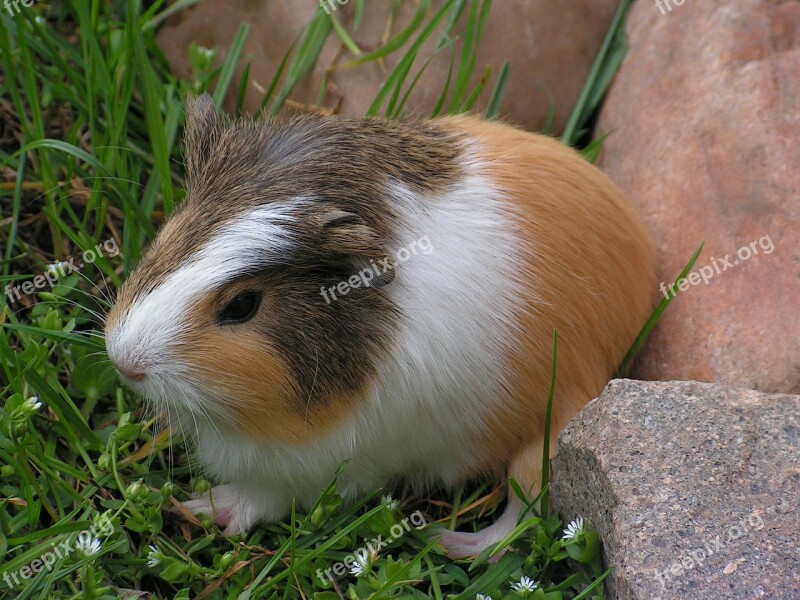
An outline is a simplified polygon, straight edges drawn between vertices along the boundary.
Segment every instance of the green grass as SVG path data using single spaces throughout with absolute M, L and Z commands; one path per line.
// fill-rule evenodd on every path
M 184 96 L 212 89 L 218 105 L 230 93 L 241 103 L 246 82 L 232 89 L 234 68 L 247 59 L 242 53 L 249 28 L 241 27 L 221 68 L 212 69 L 213 52 L 192 47 L 193 79 L 180 81 L 171 75 L 152 36 L 172 10 L 163 2 L 76 0 L 37 4 L 15 16 L 0 11 L 0 58 L 2 62 L 0 228 L 3 251 L 0 284 L 18 286 L 45 274 L 50 264 L 73 258 L 84 267 L 58 277 L 56 285 L 0 303 L 0 576 L 34 565 L 45 555 L 52 565 L 11 588 L 0 578 L 0 598 L 118 598 L 135 589 L 152 593 L 154 598 L 473 598 L 480 593 L 498 598 L 525 597 L 511 592 L 510 583 L 528 575 L 544 586 L 527 597 L 552 600 L 602 597 L 598 536 L 590 531 L 569 542 L 556 515 L 531 512 L 504 544 L 512 548 L 497 562 L 487 561 L 488 552 L 472 563 L 449 561 L 413 527 L 379 554 L 364 577 L 345 576 L 335 586 L 316 579 L 317 569 L 325 570 L 376 536 L 391 537 L 392 526 L 416 511 L 444 527 L 481 527 L 490 521 L 501 502 L 502 488 L 476 482 L 448 496 L 408 499 L 398 507 L 383 502 L 378 491 L 344 507 L 332 483 L 309 513 L 298 511 L 282 523 L 259 528 L 244 539 L 226 539 L 215 526 L 176 513 L 179 501 L 210 486 L 190 463 L 180 438 L 171 438 L 117 380 L 103 352 L 102 320 L 111 298 L 162 221 L 182 199 L 184 186 L 180 139 Z M 263 97 L 262 113 L 274 116 L 314 65 L 325 40 L 335 34 L 353 53 L 353 62 L 378 60 L 405 47 L 405 54 L 388 77 L 368 112 L 397 118 L 405 114 L 405 101 L 431 56 L 421 56 L 423 41 L 436 34 L 436 51 L 449 53 L 451 68 L 433 115 L 468 111 L 481 93 L 489 97 L 487 116 L 499 114 L 506 79 L 513 74 L 513 63 L 471 85 L 477 50 L 491 1 L 448 0 L 435 12 L 429 0 L 421 0 L 413 23 L 367 54 L 356 47 L 346 26 L 320 10 L 294 43 Z M 629 1 L 625 1 L 570 124 L 565 141 L 573 144 L 583 137 L 625 49 L 620 26 Z M 94 528 L 103 541 L 98 553 L 73 552 L 53 559 L 53 547 L 74 547 L 80 531 Z M 460 50 L 454 51 L 454 25 L 463 12 L 468 19 Z M 594 159 L 598 146 L 589 145 L 586 157 Z M 361 15 L 366 0 L 352 0 Z M 94 261 L 83 254 L 94 249 Z

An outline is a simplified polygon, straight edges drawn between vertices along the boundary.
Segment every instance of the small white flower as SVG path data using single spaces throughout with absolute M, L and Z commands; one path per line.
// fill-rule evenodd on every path
M 95 538 L 88 532 L 82 532 L 78 537 L 76 541 L 76 548 L 87 557 L 98 553 L 101 548 L 101 542 L 99 539 Z
M 350 573 L 355 576 L 359 577 L 368 571 L 371 566 L 371 562 L 366 555 L 356 554 L 355 564 L 350 568 Z
M 154 568 L 158 566 L 163 555 L 158 551 L 157 547 L 153 545 L 149 545 L 149 549 L 147 567 Z
M 513 592 L 520 593 L 527 593 L 535 591 L 539 587 L 537 583 L 531 578 L 524 575 L 517 583 L 512 584 L 511 588 Z
M 479 593 L 477 594 L 476 595 L 476 599 L 474 600 L 492 600 L 492 597 L 488 595 L 484 595 L 484 594 Z
M 391 495 L 383 496 L 381 501 L 383 505 L 387 507 L 388 509 L 393 510 L 397 509 L 399 505 L 399 501 L 395 500 Z
M 24 409 L 30 412 L 34 412 L 41 408 L 42 404 L 38 399 L 38 396 L 32 396 L 26 400 L 23 404 Z
M 579 516 L 566 527 L 563 531 L 563 540 L 573 540 L 578 538 L 584 531 L 584 522 L 583 518 Z

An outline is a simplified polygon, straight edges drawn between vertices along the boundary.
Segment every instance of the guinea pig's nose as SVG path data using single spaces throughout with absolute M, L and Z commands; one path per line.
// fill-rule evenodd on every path
M 128 379 L 137 382 L 139 382 L 145 379 L 145 374 L 127 369 L 118 367 L 119 372 Z
M 140 382 L 145 379 L 146 375 L 135 367 L 121 364 L 117 361 L 111 359 L 111 361 L 117 371 L 126 379 L 136 382 Z

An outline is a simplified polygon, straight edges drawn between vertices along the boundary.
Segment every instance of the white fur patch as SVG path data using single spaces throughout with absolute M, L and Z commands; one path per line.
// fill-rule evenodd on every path
M 484 429 L 487 414 L 506 398 L 510 376 L 507 358 L 522 305 L 518 271 L 521 255 L 510 210 L 490 180 L 479 173 L 479 164 L 466 165 L 469 174 L 456 188 L 438 197 L 424 198 L 397 184 L 393 190 L 401 220 L 395 243 L 388 251 L 393 255 L 426 236 L 433 249 L 429 254 L 418 253 L 399 264 L 395 280 L 385 288 L 404 316 L 396 344 L 388 360 L 378 366 L 379 377 L 366 400 L 348 420 L 320 439 L 299 446 L 278 442 L 252 442 L 241 436 L 223 436 L 209 424 L 199 423 L 198 459 L 218 478 L 240 487 L 243 512 L 251 513 L 255 505 L 266 520 L 284 517 L 293 496 L 307 507 L 330 482 L 337 467 L 344 459 L 351 459 L 339 481 L 339 491 L 350 497 L 385 484 L 399 475 L 412 485 L 423 485 L 438 481 L 449 485 L 470 471 L 486 451 L 473 445 L 474 434 Z

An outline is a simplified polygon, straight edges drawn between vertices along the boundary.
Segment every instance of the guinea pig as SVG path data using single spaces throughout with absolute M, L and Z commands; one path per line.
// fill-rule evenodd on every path
M 395 121 L 376 118 L 304 117 L 278 123 L 220 116 L 208 95 L 189 101 L 185 131 L 187 195 L 162 228 L 118 294 L 104 327 L 108 354 L 123 380 L 186 433 L 195 458 L 221 486 L 185 505 L 194 512 L 212 514 L 228 535 L 246 532 L 259 522 L 281 520 L 295 502 L 309 509 L 343 462 L 348 461 L 337 483 L 345 500 L 400 480 L 413 490 L 455 485 L 480 475 L 512 477 L 532 496 L 540 479 L 545 413 L 551 378 L 553 333 L 558 331 L 559 345 L 552 422 L 553 437 L 607 383 L 651 313 L 656 294 L 656 248 L 628 201 L 604 173 L 557 140 L 470 116 Z M 480 533 L 446 532 L 441 541 L 452 556 L 470 556 L 503 538 L 516 524 L 522 504 L 513 492 L 501 518 Z

